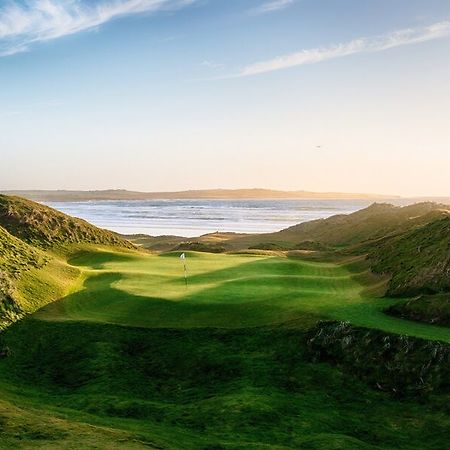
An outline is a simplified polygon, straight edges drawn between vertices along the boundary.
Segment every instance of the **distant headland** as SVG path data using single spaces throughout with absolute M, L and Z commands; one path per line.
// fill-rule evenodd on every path
M 20 196 L 35 201 L 52 202 L 96 201 L 107 200 L 124 200 L 193 199 L 229 200 L 238 199 L 333 199 L 347 200 L 356 199 L 391 199 L 400 198 L 399 196 L 389 195 L 358 193 L 318 192 L 313 192 L 300 190 L 296 191 L 286 191 L 256 188 L 251 189 L 222 189 L 192 190 L 168 192 L 141 192 L 124 190 L 120 189 L 114 190 L 95 190 L 87 191 L 65 190 L 18 190 L 2 191 L 1 194 Z

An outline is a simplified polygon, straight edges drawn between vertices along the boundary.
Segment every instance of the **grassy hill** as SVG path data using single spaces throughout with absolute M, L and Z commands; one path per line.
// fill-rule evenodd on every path
M 320 219 L 299 224 L 275 233 L 245 236 L 229 241 L 229 245 L 233 248 L 261 246 L 263 244 L 276 244 L 286 249 L 296 248 L 303 242 L 316 242 L 323 245 L 339 248 L 375 242 L 379 239 L 397 235 L 446 216 L 450 214 L 450 207 L 432 202 L 424 202 L 403 207 L 398 207 L 384 203 L 377 203 L 351 214 L 345 215 L 337 215 L 324 219 Z
M 423 293 L 428 294 L 450 291 L 450 216 L 437 220 L 399 236 L 381 241 L 369 255 L 373 270 L 379 273 L 388 273 L 392 275 L 388 290 L 388 295 L 411 296 Z
M 423 226 L 418 229 L 392 239 L 388 239 L 375 248 L 369 255 L 373 270 L 379 273 L 389 274 L 391 278 L 388 287 L 387 294 L 393 296 L 416 297 L 392 306 L 387 309 L 389 313 L 400 317 L 424 322 L 450 326 L 450 216 Z
M 0 195 L 0 329 L 45 305 L 66 295 L 74 288 L 81 273 L 76 267 L 67 264 L 66 259 L 74 252 L 79 251 L 80 246 L 98 245 L 130 250 L 135 247 L 129 242 L 108 231 L 99 229 L 81 220 L 67 216 L 55 210 L 22 198 Z
M 83 220 L 71 217 L 46 206 L 18 197 L 0 195 L 0 225 L 12 235 L 32 245 L 46 248 L 57 245 L 85 243 L 117 246 L 125 248 L 133 248 L 132 244 L 113 233 L 96 227 Z

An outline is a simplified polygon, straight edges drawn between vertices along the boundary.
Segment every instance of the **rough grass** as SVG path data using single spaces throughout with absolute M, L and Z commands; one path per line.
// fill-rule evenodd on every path
M 398 303 L 387 308 L 385 312 L 401 318 L 445 326 L 450 327 L 450 293 L 440 294 L 430 296 L 424 295 Z
M 3 437 L 13 442 L 34 440 L 36 446 L 51 439 L 63 448 L 74 442 L 73 432 L 79 429 L 81 448 L 85 439 L 97 439 L 98 448 L 110 448 L 112 436 L 127 438 L 122 448 L 129 448 L 130 436 L 159 448 L 174 449 L 353 449 L 407 449 L 446 448 L 449 425 L 448 398 L 430 399 L 426 405 L 405 398 L 401 403 L 385 393 L 375 391 L 349 374 L 325 364 L 312 364 L 304 354 L 304 335 L 299 330 L 280 327 L 224 330 L 214 329 L 146 329 L 80 322 L 51 322 L 27 319 L 8 330 L 4 338 L 13 351 L 13 356 L 0 361 L 0 387 L 3 399 L 0 410 L 7 418 L 19 408 L 23 411 L 14 421 L 23 427 L 14 432 L 9 425 L 3 428 Z M 65 418 L 56 426 L 44 427 L 54 417 Z M 82 424 L 87 422 L 94 426 L 90 435 Z M 107 425 L 111 434 L 101 435 Z
M 6 230 L 0 226 L 0 266 L 2 271 L 12 276 L 16 275 L 23 271 L 26 271 L 34 267 L 41 267 L 47 262 L 48 258 L 44 253 L 13 236 Z
M 0 330 L 14 321 L 22 317 L 26 310 L 26 305 L 20 301 L 20 289 L 17 288 L 17 284 L 21 278 L 32 272 L 42 268 L 49 262 L 50 258 L 43 252 L 34 248 L 20 240 L 9 234 L 5 229 L 0 226 Z
M 198 252 L 219 253 L 223 253 L 227 251 L 227 248 L 223 245 L 215 243 L 196 241 L 184 241 L 174 247 L 172 251 L 194 251 Z
M 399 208 L 389 204 L 374 204 L 369 207 L 348 215 L 337 215 L 327 218 L 302 223 L 276 233 L 253 235 L 238 237 L 227 242 L 231 248 L 253 247 L 260 243 L 269 242 L 275 244 L 279 244 L 284 247 L 297 244 L 303 241 L 314 241 L 324 245 L 339 248 L 364 244 L 369 244 L 387 236 L 393 236 L 413 230 L 417 227 L 434 221 L 449 215 L 450 207 L 430 202 L 425 202 Z
M 74 418 L 69 419 L 62 414 L 53 414 L 38 405 L 25 405 L 17 406 L 16 401 L 10 401 L 2 396 L 0 403 L 0 448 L 5 449 L 19 448 L 24 449 L 53 449 L 57 450 L 64 449 L 72 450 L 81 449 L 92 450 L 101 448 L 106 450 L 133 449 L 157 449 L 149 442 L 141 442 L 137 437 L 118 429 L 78 422 Z
M 378 245 L 376 249 L 371 252 L 369 256 L 372 262 L 372 269 L 380 273 L 388 273 L 392 275 L 388 291 L 388 295 L 411 296 L 419 294 L 431 294 L 450 291 L 450 216 L 421 227 L 413 231 L 394 239 L 389 239 Z

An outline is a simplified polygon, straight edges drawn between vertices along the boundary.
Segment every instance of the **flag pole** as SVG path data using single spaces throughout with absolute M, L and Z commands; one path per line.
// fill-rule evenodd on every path
M 187 268 L 186 263 L 186 257 L 185 253 L 183 253 L 180 255 L 180 259 L 183 261 L 184 273 L 185 284 L 186 290 L 188 287 Z

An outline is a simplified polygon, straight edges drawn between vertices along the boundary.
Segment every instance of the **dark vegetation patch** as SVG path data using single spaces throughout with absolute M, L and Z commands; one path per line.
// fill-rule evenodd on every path
M 423 226 L 403 235 L 391 239 L 387 239 L 370 252 L 369 257 L 373 271 L 379 273 L 392 275 L 389 285 L 387 294 L 391 296 L 413 296 L 421 294 L 432 294 L 450 291 L 450 217 L 446 217 Z
M 186 241 L 180 243 L 171 249 L 171 251 L 189 251 L 198 252 L 219 253 L 223 253 L 227 251 L 227 247 L 224 245 L 219 243 L 207 242 L 190 241 Z
M 432 393 L 444 392 L 448 393 L 450 389 L 450 345 L 442 342 L 424 340 L 417 338 L 387 333 L 377 330 L 355 327 L 346 322 L 319 322 L 317 326 L 308 332 L 306 339 L 308 348 L 313 361 L 325 361 L 343 367 L 346 371 L 357 375 L 382 391 L 390 392 L 398 396 L 425 396 Z
M 424 295 L 393 305 L 385 310 L 386 313 L 405 319 L 413 320 L 423 322 L 445 326 L 450 326 L 450 293 L 446 293 L 430 296 Z
M 306 240 L 294 245 L 293 249 L 296 250 L 301 250 L 320 251 L 326 251 L 330 249 L 330 247 L 329 246 L 317 241 L 310 240 Z
M 262 250 L 285 251 L 299 250 L 312 251 L 325 251 L 330 249 L 330 247 L 326 245 L 316 241 L 306 240 L 299 243 L 285 242 L 261 242 L 250 246 L 249 249 Z
M 292 244 L 288 243 L 274 242 L 260 242 L 249 247 L 249 250 L 260 250 L 281 251 L 287 251 L 292 249 Z

